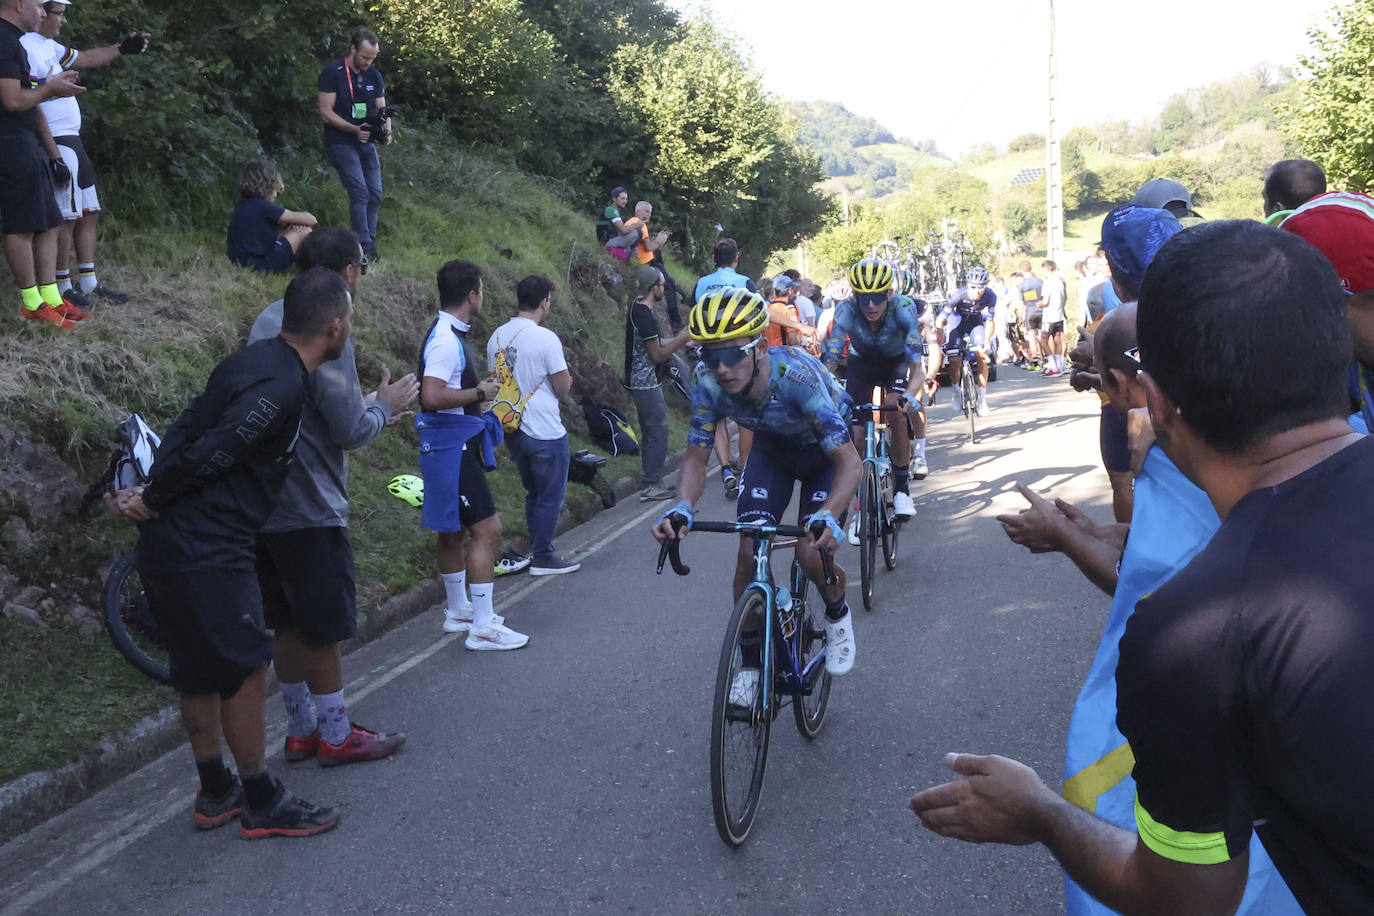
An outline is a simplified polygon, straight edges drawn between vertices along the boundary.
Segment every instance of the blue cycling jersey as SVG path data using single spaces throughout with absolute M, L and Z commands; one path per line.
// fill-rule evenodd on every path
M 719 267 L 712 273 L 701 277 L 694 286 L 693 293 L 693 302 L 698 301 L 708 294 L 717 290 L 728 287 L 742 288 L 757 293 L 757 288 L 752 280 L 729 267 Z
M 924 352 L 924 341 L 918 320 L 923 306 L 909 296 L 893 295 L 882 321 L 876 330 L 871 327 L 852 298 L 844 300 L 837 305 L 832 326 L 823 344 L 823 357 L 827 365 L 835 365 L 839 361 L 846 339 L 849 343 L 851 358 L 885 360 L 894 360 L 904 357 L 909 362 L 918 362 Z
M 966 288 L 959 288 L 945 304 L 942 311 L 941 318 L 947 331 L 951 332 L 958 328 L 966 330 L 994 319 L 997 296 L 989 289 L 985 289 L 981 297 L 976 300 L 971 297 Z
M 688 444 L 708 448 L 713 445 L 716 422 L 731 417 L 743 428 L 771 433 L 795 443 L 798 449 L 818 444 L 826 453 L 852 442 L 849 419 L 853 403 L 833 375 L 814 357 L 797 347 L 769 347 L 770 369 L 769 384 L 760 399 L 754 401 L 744 394 L 732 395 L 722 390 L 714 375 L 703 363 L 697 366 L 692 397 L 692 412 L 688 434 Z

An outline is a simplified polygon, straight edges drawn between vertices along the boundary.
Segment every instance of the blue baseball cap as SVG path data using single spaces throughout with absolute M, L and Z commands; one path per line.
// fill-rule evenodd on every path
M 776 277 L 773 282 L 773 287 L 776 292 L 785 292 L 793 288 L 798 286 L 798 283 L 785 274 L 781 274 Z
M 1101 246 L 1109 259 L 1115 276 L 1121 281 L 1133 287 L 1138 287 L 1150 263 L 1167 240 L 1182 230 L 1183 226 L 1169 210 L 1126 205 L 1112 210 L 1104 219 L 1101 232 Z

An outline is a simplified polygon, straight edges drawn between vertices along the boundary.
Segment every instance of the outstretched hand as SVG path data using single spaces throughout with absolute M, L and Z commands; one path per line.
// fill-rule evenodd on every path
M 1057 552 L 1063 549 L 1065 526 L 1073 523 L 1056 504 L 1052 504 L 1018 482 L 1017 490 L 1029 504 L 1028 508 L 1014 514 L 997 515 L 997 520 L 1002 526 L 1004 531 L 1013 542 L 1026 547 L 1033 553 Z
M 943 762 L 961 778 L 922 791 L 911 798 L 907 806 L 927 828 L 940 835 L 975 843 L 998 843 L 1024 845 L 1039 841 L 1043 812 L 1061 801 L 1028 766 L 1010 758 L 949 753 Z

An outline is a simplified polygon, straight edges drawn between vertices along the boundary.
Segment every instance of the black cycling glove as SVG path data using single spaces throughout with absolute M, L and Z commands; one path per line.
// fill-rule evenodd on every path
M 120 37 L 117 47 L 122 55 L 142 54 L 148 50 L 151 36 L 147 33 L 134 33 Z
M 50 159 L 49 164 L 53 184 L 55 188 L 59 189 L 67 187 L 70 184 L 72 177 L 69 169 L 62 159 Z

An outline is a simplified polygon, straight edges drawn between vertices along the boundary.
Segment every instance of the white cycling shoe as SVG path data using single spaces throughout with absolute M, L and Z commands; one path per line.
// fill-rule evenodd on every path
M 853 668 L 855 654 L 855 643 L 851 627 L 852 613 L 848 611 L 840 621 L 832 621 L 826 617 L 825 625 L 827 638 L 826 647 L 826 672 L 833 677 L 843 676 Z
M 906 521 L 912 518 L 916 513 L 914 502 L 909 494 L 899 491 L 893 494 L 893 510 L 896 521 Z
M 990 414 L 990 409 L 987 404 L 986 399 L 986 394 L 985 389 L 979 389 L 975 409 L 975 414 L 980 417 L 986 417 Z
M 860 543 L 859 528 L 859 514 L 857 510 L 852 510 L 852 516 L 849 521 L 846 540 L 851 546 L 858 546 Z
M 912 459 L 910 466 L 910 472 L 912 477 L 917 480 L 924 480 L 930 472 L 925 458 L 917 456 Z
M 761 680 L 761 673 L 759 669 L 746 667 L 737 671 L 732 680 L 728 699 L 730 705 L 748 710 L 753 707 L 757 701 L 759 693 Z

